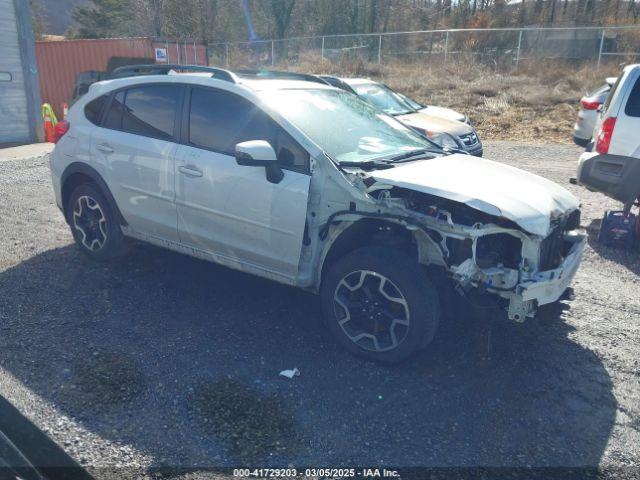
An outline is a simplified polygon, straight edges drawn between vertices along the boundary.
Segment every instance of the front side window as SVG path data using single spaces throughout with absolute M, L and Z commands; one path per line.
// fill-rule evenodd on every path
M 194 146 L 212 150 L 230 155 L 234 155 L 236 143 L 252 140 L 266 140 L 274 147 L 279 162 L 285 167 L 304 169 L 308 163 L 308 154 L 278 125 L 261 109 L 242 97 L 221 90 L 194 88 L 191 93 L 189 119 L 189 143 Z
M 586 96 L 591 97 L 599 96 L 604 94 L 608 92 L 611 88 L 610 85 L 606 84 L 595 89 L 590 92 L 588 92 Z
M 166 140 L 173 138 L 176 113 L 180 96 L 181 87 L 172 85 L 150 85 L 139 87 L 135 87 L 116 93 L 112 101 L 103 123 L 104 128 L 120 130 L 134 134 Z
M 359 162 L 426 149 L 433 149 L 434 145 L 393 118 L 364 102 L 354 95 L 343 91 L 331 89 L 292 89 L 290 90 L 266 91 L 261 93 L 263 100 L 301 130 L 315 143 L 334 159 L 340 162 Z

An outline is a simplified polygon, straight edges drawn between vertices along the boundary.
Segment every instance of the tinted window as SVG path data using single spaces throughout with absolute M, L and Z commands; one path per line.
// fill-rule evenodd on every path
M 88 103 L 85 107 L 85 115 L 88 120 L 94 124 L 98 125 L 100 122 L 101 114 L 104 107 L 109 96 L 102 96 Z
M 620 75 L 612 87 L 603 105 L 602 110 L 603 112 L 607 112 L 607 111 L 614 96 L 620 84 L 623 77 L 623 75 Z
M 122 119 L 124 107 L 124 99 L 125 95 L 124 91 L 119 91 L 114 97 L 112 101 L 108 111 L 104 119 L 102 126 L 106 128 L 120 130 L 122 125 Z
M 640 117 L 640 79 L 638 79 L 635 84 L 629 96 L 625 109 L 625 113 L 629 116 Z
M 234 155 L 235 145 L 240 142 L 252 140 L 267 140 L 275 149 L 279 162 L 284 166 L 295 168 L 306 169 L 308 162 L 308 153 L 300 146 L 262 110 L 250 102 L 238 96 L 227 92 L 210 89 L 193 89 L 191 94 L 189 124 L 189 141 L 192 145 L 210 149 L 230 155 Z
M 163 139 L 171 139 L 173 135 L 175 119 L 181 87 L 168 85 L 156 85 L 152 86 L 137 87 L 126 90 L 122 120 L 122 130 L 131 133 Z

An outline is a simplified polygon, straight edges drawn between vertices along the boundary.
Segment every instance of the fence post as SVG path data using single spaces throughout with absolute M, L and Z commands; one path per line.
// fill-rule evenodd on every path
M 229 48 L 229 43 L 226 43 L 225 46 L 225 52 L 226 68 L 228 69 L 230 65 Z
M 519 33 L 517 49 L 516 58 L 516 71 L 517 69 L 519 64 L 521 48 L 522 35 L 523 31 L 521 30 L 520 29 Z
M 324 59 L 325 42 L 325 38 L 326 37 L 322 36 L 321 45 L 321 58 Z
M 447 63 L 448 49 L 449 35 L 449 31 L 446 32 L 445 43 L 444 57 L 444 61 L 445 65 Z
M 604 39 L 605 35 L 605 29 L 603 28 L 602 30 L 599 48 L 598 58 L 597 65 L 598 69 L 600 66 L 603 48 Z

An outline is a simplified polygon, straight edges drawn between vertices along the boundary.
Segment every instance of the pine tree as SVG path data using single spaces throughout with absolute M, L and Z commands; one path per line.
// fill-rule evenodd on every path
M 40 0 L 30 0 L 29 2 L 31 10 L 32 25 L 34 36 L 36 40 L 40 40 L 45 32 L 46 23 L 45 18 L 45 13 L 42 5 Z
M 133 9 L 133 4 L 132 0 L 92 0 L 92 5 L 85 7 L 76 7 L 72 14 L 79 27 L 75 35 L 79 38 L 101 38 L 125 36 L 131 36 L 135 29 L 135 16 L 132 15 Z

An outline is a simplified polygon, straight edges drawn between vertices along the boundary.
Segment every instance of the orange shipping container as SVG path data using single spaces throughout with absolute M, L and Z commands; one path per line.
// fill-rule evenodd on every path
M 113 57 L 136 57 L 154 59 L 159 63 L 209 65 L 205 45 L 191 41 L 163 41 L 147 37 L 133 38 L 101 39 L 88 39 L 36 42 L 36 56 L 39 73 L 42 102 L 51 104 L 57 116 L 62 117 L 62 104 L 70 100 L 77 74 L 86 71 L 106 71 L 109 59 Z

